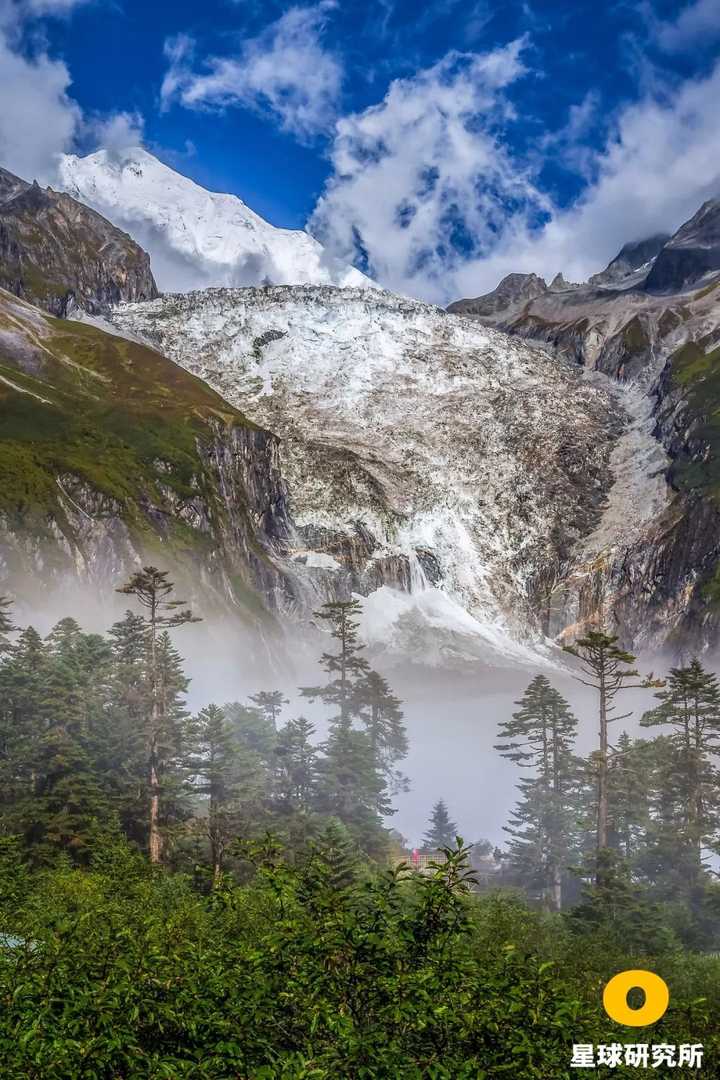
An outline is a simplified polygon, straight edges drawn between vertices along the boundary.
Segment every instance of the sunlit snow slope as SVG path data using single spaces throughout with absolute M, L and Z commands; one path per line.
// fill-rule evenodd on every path
M 115 153 L 103 149 L 86 157 L 63 155 L 59 165 L 60 185 L 72 196 L 99 211 L 113 223 L 127 230 L 151 255 L 154 273 L 161 290 L 188 289 L 214 285 L 311 284 L 370 287 L 374 284 L 359 271 L 332 258 L 317 241 L 305 232 L 276 228 L 260 217 L 235 195 L 211 193 L 165 165 L 141 147 Z
M 550 589 L 572 572 L 576 553 L 598 525 L 612 480 L 611 457 L 623 427 L 623 413 L 605 385 L 542 349 L 423 304 L 376 291 L 277 287 L 265 289 L 212 290 L 119 307 L 113 317 L 119 332 L 146 337 L 177 362 L 202 377 L 251 417 L 279 434 L 296 535 L 289 557 L 331 596 L 334 580 L 365 596 L 363 635 L 392 651 L 440 664 L 476 658 L 521 661 L 540 645 Z

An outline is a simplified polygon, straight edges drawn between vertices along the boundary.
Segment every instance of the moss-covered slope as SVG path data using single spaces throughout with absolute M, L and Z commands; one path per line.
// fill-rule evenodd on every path
M 284 497 L 276 462 L 275 438 L 251 423 L 204 384 L 155 351 L 85 324 L 55 319 L 0 289 L 0 578 L 10 579 L 16 590 L 29 576 L 47 581 L 69 572 L 106 584 L 141 559 L 152 558 L 173 567 L 195 588 L 204 582 L 217 599 L 256 608 L 283 583 L 272 561 L 272 546 L 285 535 Z

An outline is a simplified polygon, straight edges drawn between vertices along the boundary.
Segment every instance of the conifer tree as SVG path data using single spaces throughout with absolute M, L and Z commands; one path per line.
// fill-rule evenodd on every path
M 384 841 L 380 817 L 393 811 L 388 799 L 386 770 L 381 759 L 382 720 L 379 714 L 375 746 L 370 732 L 353 726 L 361 723 L 367 702 L 366 689 L 370 666 L 362 654 L 364 647 L 359 638 L 357 617 L 361 610 L 358 600 L 327 603 L 315 616 L 331 624 L 331 637 L 338 643 L 338 653 L 323 652 L 320 663 L 330 678 L 326 685 L 301 689 L 301 693 L 312 701 L 319 700 L 334 710 L 319 766 L 318 801 L 322 812 L 333 815 L 350 828 L 366 851 L 379 851 Z
M 457 825 L 450 818 L 448 809 L 444 800 L 440 799 L 433 806 L 427 830 L 423 838 L 423 849 L 430 851 L 437 851 L 445 847 L 454 847 L 458 833 Z
M 212 703 L 202 710 L 193 720 L 190 738 L 190 753 L 187 764 L 195 789 L 207 799 L 206 829 L 209 843 L 214 884 L 219 884 L 224 867 L 226 850 L 229 842 L 235 834 L 235 813 L 241 793 L 240 788 L 241 779 L 239 765 L 240 749 L 232 728 L 221 708 Z
M 184 672 L 182 659 L 175 648 L 168 632 L 164 631 L 158 637 L 156 655 L 160 707 L 155 747 L 157 762 L 157 774 L 160 803 L 158 822 L 162 837 L 166 838 L 172 828 L 185 821 L 190 814 L 189 801 L 191 793 L 187 783 L 186 759 L 189 734 L 189 718 L 185 698 L 189 682 Z
M 312 880 L 314 893 L 320 883 L 330 893 L 339 897 L 356 881 L 360 862 L 360 853 L 347 828 L 337 819 L 331 817 L 312 846 L 312 857 L 307 867 L 306 876 Z
M 112 807 L 108 793 L 103 788 L 95 758 L 98 745 L 103 741 L 106 707 L 106 677 L 110 661 L 110 650 L 99 635 L 84 635 L 74 620 L 62 620 L 43 643 L 33 628 L 25 630 L 5 658 L 0 674 L 0 728 L 5 751 L 1 767 L 11 827 L 22 836 L 33 862 L 53 860 L 60 851 L 66 852 L 75 862 L 86 862 L 99 832 L 112 825 Z
M 24 833 L 31 814 L 31 805 L 36 793 L 37 776 L 35 762 L 38 746 L 46 719 L 46 704 L 44 678 L 47 661 L 46 649 L 41 637 L 33 627 L 28 627 L 22 631 L 4 659 L 0 673 L 0 802 L 3 825 L 6 832 Z
M 350 727 L 354 716 L 358 716 L 360 704 L 356 692 L 356 684 L 360 678 L 367 675 L 370 666 L 362 655 L 364 647 L 359 639 L 357 618 L 361 612 L 359 600 L 328 602 L 313 616 L 330 624 L 332 638 L 338 642 L 339 649 L 337 653 L 324 652 L 319 663 L 331 678 L 325 686 L 302 688 L 300 693 L 312 701 L 319 700 L 336 710 L 333 720 L 336 726 Z
M 572 752 L 577 728 L 577 721 L 565 700 L 543 675 L 538 675 L 530 682 L 511 719 L 500 724 L 500 736 L 504 741 L 496 745 L 501 754 L 521 767 L 533 770 L 533 777 L 520 779 L 521 800 L 515 809 L 511 825 L 505 828 L 512 835 L 511 854 L 513 864 L 531 890 L 536 893 L 549 908 L 559 911 L 562 905 L 563 870 L 568 865 L 573 844 L 573 799 L 577 773 L 576 762 Z
M 278 731 L 278 723 L 284 706 L 290 702 L 279 689 L 274 691 L 261 691 L 254 695 L 251 695 L 250 699 L 256 707 L 269 722 L 272 726 L 273 730 Z
M 282 803 L 303 813 L 310 811 L 317 798 L 318 751 L 312 740 L 315 730 L 314 725 L 303 716 L 290 720 L 279 730 L 275 750 L 276 767 L 275 776 L 275 786 L 277 795 Z
M 173 598 L 174 586 L 167 573 L 149 565 L 132 575 L 126 584 L 116 590 L 121 593 L 134 596 L 143 609 L 147 635 L 146 639 L 148 652 L 147 661 L 149 698 L 145 724 L 147 759 L 148 819 L 148 848 L 151 863 L 159 863 L 162 858 L 164 840 L 160 826 L 161 812 L 161 771 L 164 765 L 161 759 L 162 747 L 168 743 L 168 716 L 164 713 L 169 689 L 162 682 L 160 636 L 169 630 L 199 620 L 182 601 Z M 169 741 L 174 741 L 171 735 Z
M 108 715 L 108 736 L 101 765 L 111 787 L 123 830 L 128 837 L 140 846 L 147 845 L 147 719 L 150 707 L 150 685 L 148 667 L 148 627 L 142 616 L 127 610 L 123 619 L 112 626 L 109 635 L 113 659 L 110 681 Z
M 359 706 L 360 720 L 369 737 L 372 751 L 379 769 L 385 778 L 389 791 L 407 790 L 407 780 L 395 767 L 406 755 L 409 748 L 400 700 L 393 694 L 387 680 L 370 668 L 355 686 L 354 696 Z
M 251 706 L 238 702 L 231 702 L 223 705 L 223 711 L 234 730 L 237 738 L 246 748 L 259 756 L 265 766 L 270 767 L 277 735 L 276 722 L 271 711 L 263 707 Z
M 651 886 L 655 895 L 666 900 L 676 901 L 681 897 L 688 903 L 693 893 L 703 892 L 704 870 L 700 851 L 689 839 L 687 824 L 687 795 L 685 763 L 679 753 L 677 742 L 671 736 L 661 735 L 645 744 L 645 752 L 650 768 L 643 779 L 649 811 L 645 828 L 633 859 L 633 868 L 639 879 Z
M 359 844 L 369 854 L 377 854 L 385 846 L 381 815 L 392 814 L 392 808 L 388 801 L 385 781 L 378 768 L 367 733 L 338 723 L 332 728 L 323 748 L 323 754 L 318 763 L 317 808 L 321 813 L 338 818 L 340 822 L 349 828 Z
M 609 845 L 619 852 L 630 868 L 634 867 L 635 859 L 641 848 L 650 823 L 652 793 L 656 782 L 655 756 L 651 744 L 642 740 L 634 740 L 624 730 L 617 741 L 615 752 L 610 758 L 608 783 L 609 799 Z
M 609 766 L 612 749 L 609 739 L 610 724 L 627 718 L 630 714 L 616 715 L 616 699 L 621 692 L 632 687 L 655 685 L 651 676 L 643 682 L 639 682 L 639 672 L 634 668 L 635 656 L 618 646 L 618 637 L 600 629 L 593 629 L 572 645 L 564 646 L 565 650 L 579 660 L 582 674 L 577 680 L 595 690 L 598 696 L 599 746 L 593 757 L 597 783 L 597 801 L 595 858 L 596 862 L 597 885 L 605 863 L 598 857 L 600 852 L 608 848 L 609 838 Z
M 655 695 L 661 704 L 643 714 L 641 724 L 646 727 L 658 726 L 671 729 L 669 737 L 675 749 L 671 782 L 679 800 L 681 817 L 678 825 L 700 861 L 702 848 L 717 828 L 718 799 L 715 793 L 717 775 L 710 758 L 718 752 L 720 735 L 720 688 L 717 677 L 704 669 L 699 660 L 695 659 L 688 666 L 671 669 L 666 686 Z

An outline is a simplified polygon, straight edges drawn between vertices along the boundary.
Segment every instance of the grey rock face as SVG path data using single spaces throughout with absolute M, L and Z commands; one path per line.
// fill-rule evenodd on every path
M 65 194 L 28 183 L 0 168 L 0 286 L 57 316 L 64 317 L 76 307 L 96 314 L 123 300 L 151 299 L 158 295 L 147 254 L 127 235 L 96 213 Z
M 705 203 L 694 217 L 687 222 L 664 247 L 658 256 L 646 281 L 646 288 L 652 292 L 679 292 L 693 286 L 711 272 L 720 272 L 720 198 Z
M 587 369 L 601 371 L 638 396 L 637 410 L 658 450 L 655 456 L 646 448 L 634 454 L 638 480 L 645 476 L 644 490 L 651 493 L 659 475 L 669 484 L 670 499 L 657 500 L 641 530 L 618 545 L 607 536 L 590 551 L 584 570 L 556 587 L 548 625 L 553 636 L 570 636 L 601 616 L 611 619 L 628 646 L 653 650 L 697 650 L 720 647 L 720 605 L 715 597 L 720 564 L 720 518 L 714 480 L 719 446 L 714 426 L 715 378 L 720 352 L 720 200 L 706 204 L 667 244 L 661 236 L 625 247 L 607 270 L 576 290 L 544 292 L 530 300 L 512 300 L 488 314 L 466 313 L 482 322 L 545 345 Z M 642 498 L 642 484 L 626 505 Z M 642 272 L 648 262 L 653 263 L 647 275 Z M 574 556 L 582 563 L 580 546 Z
M 549 291 L 545 280 L 534 274 L 523 274 L 515 273 L 506 276 L 492 293 L 470 300 L 462 300 L 450 305 L 447 310 L 454 314 L 468 314 L 478 316 L 487 316 L 506 310 L 508 306 L 535 298 Z
M 654 261 L 662 249 L 670 239 L 670 235 L 662 233 L 642 240 L 629 243 L 624 245 L 619 253 L 609 264 L 605 270 L 589 278 L 589 283 L 595 285 L 611 285 L 615 284 Z

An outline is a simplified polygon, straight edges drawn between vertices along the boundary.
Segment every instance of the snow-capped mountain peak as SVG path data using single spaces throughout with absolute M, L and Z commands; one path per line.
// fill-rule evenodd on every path
M 210 192 L 157 159 L 147 151 L 138 147 L 118 153 L 102 150 L 85 157 L 64 155 L 59 162 L 59 184 L 70 195 L 93 207 L 118 226 L 128 230 L 150 253 L 157 282 L 162 290 L 195 288 L 213 285 L 316 284 L 346 287 L 373 287 L 374 283 L 359 271 L 334 259 L 316 240 L 304 231 L 277 228 L 264 220 L 235 195 Z

